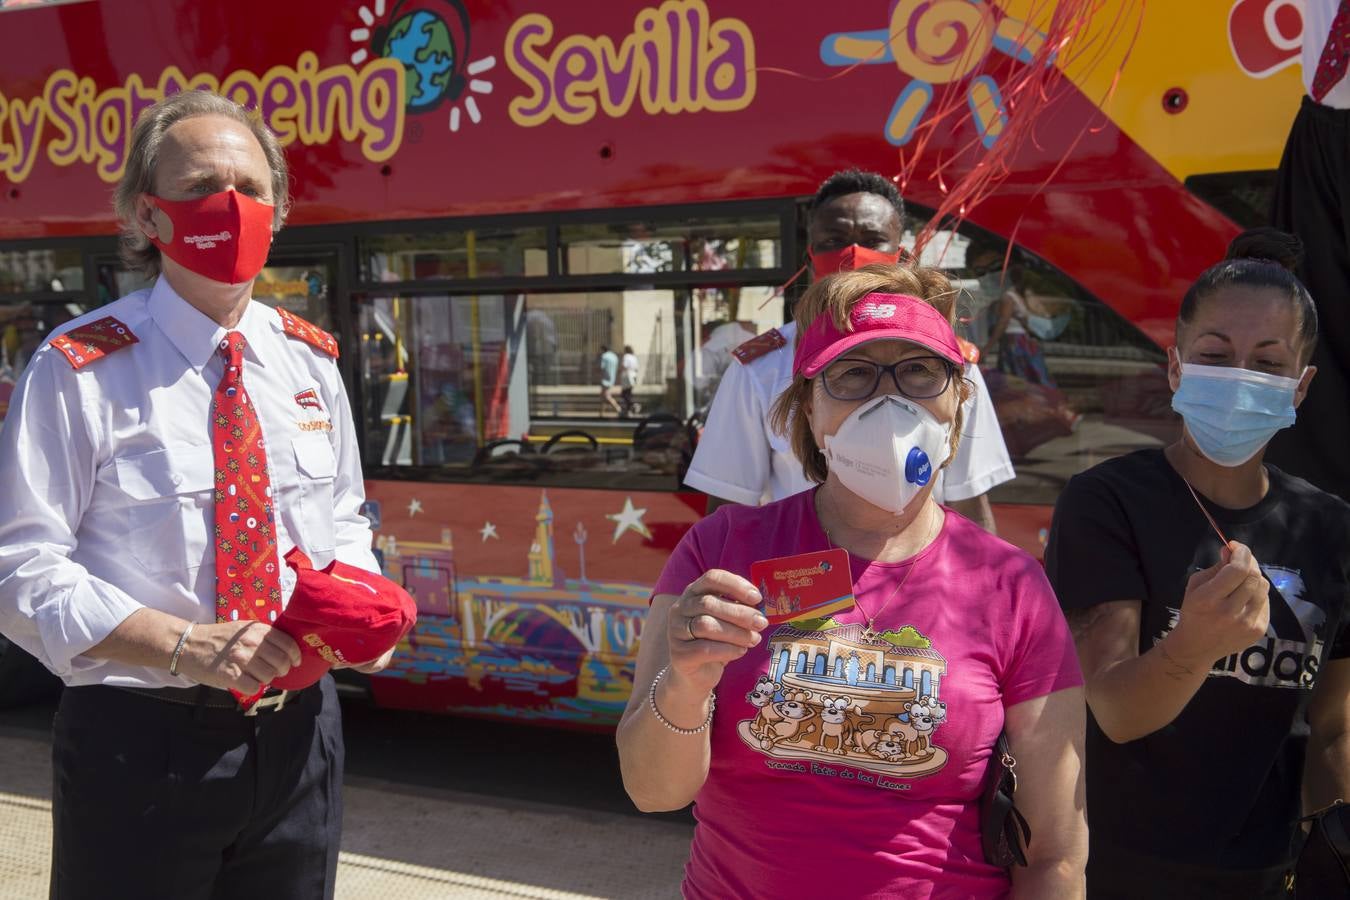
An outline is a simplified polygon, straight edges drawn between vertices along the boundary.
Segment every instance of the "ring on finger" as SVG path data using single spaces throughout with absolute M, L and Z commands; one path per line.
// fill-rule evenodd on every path
M 691 616 L 686 618 L 688 632 L 690 636 L 690 640 L 698 640 L 698 637 L 694 631 L 694 623 L 697 617 L 698 616 Z

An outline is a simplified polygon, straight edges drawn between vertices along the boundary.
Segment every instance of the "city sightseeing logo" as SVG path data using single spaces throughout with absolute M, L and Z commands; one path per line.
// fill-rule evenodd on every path
M 361 5 L 356 11 L 361 24 L 349 32 L 353 47 L 350 59 L 353 66 L 360 65 L 373 56 L 394 60 L 404 67 L 404 105 L 409 114 L 428 114 L 449 106 L 448 125 L 451 132 L 458 132 L 466 119 L 471 125 L 482 121 L 482 112 L 474 94 L 487 95 L 493 92 L 493 83 L 482 76 L 496 66 L 496 57 L 489 55 L 471 60 L 472 23 L 462 0 L 398 0 L 390 7 L 386 0 L 372 0 L 370 5 Z

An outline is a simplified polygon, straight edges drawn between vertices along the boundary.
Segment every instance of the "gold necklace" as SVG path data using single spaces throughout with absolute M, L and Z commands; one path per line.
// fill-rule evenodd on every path
M 865 640 L 875 640 L 877 635 L 873 627 L 876 620 L 886 609 L 899 593 L 920 562 L 915 558 L 903 577 L 887 598 L 874 614 L 869 615 L 863 607 L 859 599 L 855 594 L 855 603 L 866 620 L 862 635 Z M 938 528 L 933 528 L 929 533 L 914 555 L 916 557 L 926 549 L 935 537 Z M 826 537 L 831 549 L 835 549 L 831 535 L 821 522 L 821 528 Z M 940 514 L 936 520 L 939 527 L 946 517 Z M 820 518 L 817 510 L 818 523 Z

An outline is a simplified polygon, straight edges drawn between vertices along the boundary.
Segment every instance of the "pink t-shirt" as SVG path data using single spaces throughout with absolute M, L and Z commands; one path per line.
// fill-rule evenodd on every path
M 769 627 L 761 645 L 727 667 L 718 689 L 709 775 L 695 801 L 697 825 L 683 887 L 687 898 L 814 896 L 824 897 L 1000 898 L 1010 890 L 1007 873 L 984 862 L 979 835 L 979 799 L 988 759 L 1009 706 L 1083 683 L 1073 643 L 1056 599 L 1039 565 L 1032 558 L 950 511 L 937 538 L 915 558 L 894 564 L 851 559 L 855 595 L 862 609 L 876 616 L 872 638 L 864 633 L 866 618 L 857 606 L 828 620 Z M 747 577 L 752 562 L 830 547 L 815 515 L 812 490 L 762 507 L 726 505 L 694 526 L 665 565 L 655 593 L 678 595 L 705 570 L 718 567 Z M 886 603 L 913 566 L 900 592 Z

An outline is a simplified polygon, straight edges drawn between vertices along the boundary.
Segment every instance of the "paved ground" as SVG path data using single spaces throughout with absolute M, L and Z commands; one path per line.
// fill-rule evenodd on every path
M 337 893 L 340 900 L 419 900 L 423 898 L 675 898 L 692 829 L 689 815 L 641 816 L 631 809 L 619 783 L 612 737 L 376 710 L 358 703 L 345 707 L 348 751 L 345 827 Z M 49 729 L 53 704 L 0 711 L 0 900 L 38 900 L 46 896 L 49 844 Z

